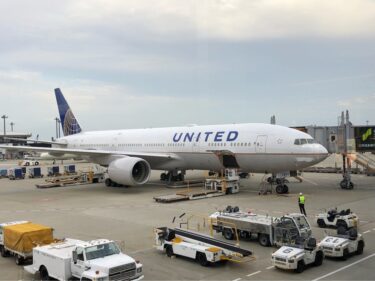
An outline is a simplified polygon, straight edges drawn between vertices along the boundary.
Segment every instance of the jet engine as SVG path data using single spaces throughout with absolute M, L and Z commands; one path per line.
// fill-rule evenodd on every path
M 124 185 L 129 186 L 140 185 L 144 184 L 148 181 L 150 176 L 151 170 L 150 166 L 148 162 L 140 158 L 132 157 L 123 157 L 125 158 L 118 159 L 110 163 L 108 169 L 108 175 L 111 181 Z

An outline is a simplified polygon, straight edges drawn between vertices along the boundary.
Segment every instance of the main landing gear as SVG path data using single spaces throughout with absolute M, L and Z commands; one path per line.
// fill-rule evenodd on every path
M 272 176 L 267 179 L 267 182 L 272 185 L 272 184 L 276 184 L 276 188 L 275 189 L 277 194 L 287 194 L 289 191 L 289 187 L 285 184 L 290 182 L 287 179 L 283 178 L 277 178 Z
M 160 180 L 169 183 L 183 181 L 184 181 L 184 177 L 186 173 L 186 171 L 183 171 L 173 170 L 167 172 L 161 173 L 160 178 Z

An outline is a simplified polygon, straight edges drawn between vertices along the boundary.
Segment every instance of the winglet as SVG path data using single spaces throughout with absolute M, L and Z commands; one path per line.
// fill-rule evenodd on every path
M 59 112 L 60 116 L 61 124 L 64 135 L 65 136 L 76 134 L 80 133 L 82 131 L 80 126 L 68 104 L 59 88 L 55 88 L 55 94 Z

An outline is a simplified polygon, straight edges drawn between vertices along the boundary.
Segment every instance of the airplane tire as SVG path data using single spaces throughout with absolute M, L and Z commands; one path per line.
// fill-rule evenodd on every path
M 105 181 L 105 185 L 108 187 L 110 187 L 112 184 L 112 180 L 109 178 L 108 177 Z
M 326 225 L 323 219 L 319 219 L 318 218 L 317 223 L 320 228 L 325 228 L 326 226 Z
M 37 160 L 35 163 L 35 166 L 38 166 L 39 164 L 39 162 Z
M 284 185 L 277 185 L 276 188 L 276 193 L 279 194 L 283 194 L 284 187 L 282 186 Z

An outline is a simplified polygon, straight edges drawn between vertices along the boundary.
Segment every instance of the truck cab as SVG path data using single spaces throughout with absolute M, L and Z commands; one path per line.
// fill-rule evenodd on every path
M 115 242 L 106 240 L 94 240 L 94 241 L 78 244 L 76 248 L 73 250 L 72 255 L 71 268 L 73 276 L 87 280 L 92 280 L 100 275 L 105 277 L 107 276 L 111 280 L 134 280 L 142 275 L 142 265 L 138 263 L 132 258 L 122 253 Z
M 312 233 L 310 225 L 306 218 L 303 214 L 296 213 L 292 213 L 279 218 L 275 218 L 273 223 L 274 227 L 273 226 L 274 231 L 275 243 L 276 245 L 281 246 L 285 244 L 289 244 L 298 239 L 306 239 L 311 237 Z

